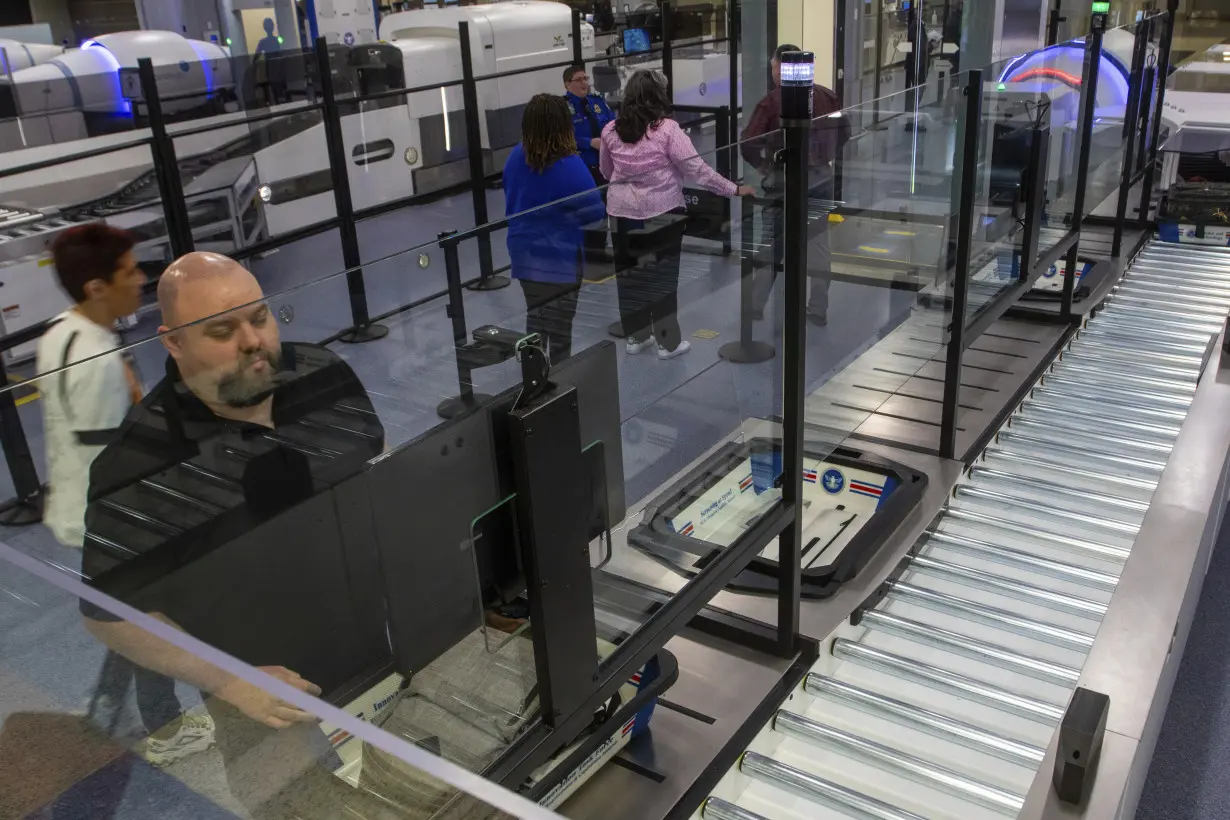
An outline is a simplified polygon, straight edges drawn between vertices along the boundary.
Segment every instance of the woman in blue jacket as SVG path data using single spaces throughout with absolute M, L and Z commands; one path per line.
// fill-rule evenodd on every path
M 519 281 L 526 299 L 526 333 L 539 333 L 547 342 L 551 362 L 559 362 L 571 355 L 572 324 L 581 282 L 584 225 L 604 219 L 605 207 L 587 167 L 578 154 L 569 107 L 562 97 L 541 93 L 530 100 L 522 119 L 523 142 L 513 149 L 504 168 L 503 181 L 509 225 L 507 239 L 512 276 Z

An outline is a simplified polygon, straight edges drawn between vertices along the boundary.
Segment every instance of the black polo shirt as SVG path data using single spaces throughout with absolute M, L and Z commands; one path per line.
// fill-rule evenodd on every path
M 162 613 L 194 635 L 255 664 L 272 664 L 277 658 L 245 657 L 232 637 L 236 616 L 250 610 L 262 584 L 280 592 L 272 600 L 318 591 L 330 574 L 337 583 L 345 583 L 349 558 L 331 526 L 336 517 L 328 491 L 355 474 L 383 449 L 384 431 L 365 390 L 351 368 L 333 352 L 316 344 L 284 343 L 280 379 L 272 400 L 273 429 L 218 417 L 184 385 L 173 359 L 168 360 L 166 377 L 131 412 L 91 467 L 82 570 L 89 584 L 143 611 Z M 100 621 L 112 617 L 83 602 L 83 613 Z

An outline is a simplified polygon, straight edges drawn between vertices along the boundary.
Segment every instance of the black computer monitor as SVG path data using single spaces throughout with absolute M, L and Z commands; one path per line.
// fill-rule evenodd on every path
M 522 389 L 518 385 L 466 415 L 440 425 L 373 462 L 367 474 L 367 491 L 372 517 L 372 536 L 380 555 L 390 636 L 397 668 L 402 673 L 422 669 L 481 625 L 486 608 L 520 594 L 525 586 L 513 504 L 514 468 L 508 444 L 506 418 Z M 614 343 L 603 342 L 570 358 L 553 369 L 550 378 L 559 389 L 576 388 L 583 452 L 589 466 L 591 538 L 624 519 L 625 507 L 617 363 Z

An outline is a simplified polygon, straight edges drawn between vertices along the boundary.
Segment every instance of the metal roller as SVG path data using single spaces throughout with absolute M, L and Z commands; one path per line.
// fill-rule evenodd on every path
M 1173 395 L 1157 393 L 1143 394 L 1139 391 L 1119 389 L 1101 385 L 1090 385 L 1060 374 L 1048 373 L 1041 377 L 1039 384 L 1054 391 L 1060 391 L 1069 396 L 1102 400 L 1107 398 L 1112 399 L 1118 404 L 1131 404 L 1144 407 L 1164 407 L 1185 410 L 1190 407 L 1192 396 L 1186 395 Z
M 1147 364 L 1159 364 L 1177 367 L 1187 367 L 1199 369 L 1204 353 L 1170 351 L 1137 347 L 1130 347 L 1119 344 L 1110 343 L 1098 337 L 1078 337 L 1071 342 L 1066 350 L 1060 353 L 1060 359 L 1080 358 L 1109 359 L 1128 361 L 1141 361 Z
M 989 467 L 975 465 L 969 469 L 969 476 L 980 484 L 988 483 L 1006 485 L 1012 489 L 1029 490 L 1098 506 L 1107 506 L 1142 514 L 1148 510 L 1148 502 L 1092 491 L 1070 489 L 1065 487 L 1056 487 L 1052 483 L 1032 478 L 1011 474 Z
M 871 610 L 863 613 L 861 625 L 965 657 L 1062 686 L 1074 686 L 1080 675 L 1079 669 L 1032 658 L 1007 648 L 966 636 L 959 633 L 915 621 L 878 610 Z
M 1004 493 L 970 484 L 961 484 L 955 490 L 957 499 L 972 499 L 978 501 L 991 502 L 1022 514 L 1041 517 L 1045 519 L 1057 519 L 1076 524 L 1134 537 L 1139 529 L 1139 522 L 1102 517 L 1054 504 L 1048 504 L 1020 499 Z
M 1226 284 L 1226 277 L 1218 272 L 1209 269 L 1207 259 L 1191 258 L 1177 255 L 1167 259 L 1147 258 L 1142 259 L 1139 264 L 1133 266 L 1129 279 L 1148 277 L 1170 280 L 1181 283 L 1194 281 L 1207 282 L 1212 288 Z
M 1081 358 L 1076 366 L 1086 366 L 1085 362 L 1103 372 L 1123 373 L 1132 376 L 1141 376 L 1162 381 L 1193 382 L 1198 381 L 1198 372 L 1193 368 L 1186 366 L 1177 367 L 1154 364 L 1146 362 L 1138 364 L 1123 360 L 1091 356 Z M 1067 359 L 1061 358 L 1057 362 L 1070 364 L 1074 363 Z M 1096 363 L 1090 361 L 1096 358 Z
M 1158 317 L 1146 314 L 1142 311 L 1128 310 L 1126 305 L 1117 310 L 1110 306 L 1099 313 L 1097 319 L 1097 328 L 1103 332 L 1117 332 L 1121 334 L 1133 334 L 1139 346 L 1150 346 L 1153 338 L 1163 343 L 1195 343 L 1192 337 L 1212 332 L 1200 323 L 1186 322 L 1169 317 Z
M 710 797 L 704 803 L 701 810 L 701 817 L 705 820 L 768 820 L 761 815 L 746 810 L 733 804 L 715 797 Z
M 1117 585 L 1117 577 L 1111 574 L 1089 569 L 1076 565 L 1050 559 L 983 541 L 940 531 L 928 531 L 928 544 L 932 543 L 993 562 L 1106 591 L 1113 592 Z
M 788 735 L 848 752 L 877 767 L 954 796 L 986 806 L 1012 817 L 1017 816 L 1024 804 L 1023 797 L 878 743 L 795 714 L 785 710 L 779 710 L 774 721 L 774 728 Z
M 1096 341 L 1103 344 L 1116 346 L 1126 350 L 1153 350 L 1189 356 L 1202 357 L 1206 349 L 1211 334 L 1191 333 L 1175 334 L 1166 338 L 1154 337 L 1144 340 L 1122 329 L 1104 328 L 1100 325 L 1089 325 L 1082 329 L 1078 338 L 1087 341 Z
M 1186 313 L 1144 309 L 1134 305 L 1128 306 L 1122 303 L 1116 302 L 1109 304 L 1098 317 L 1103 324 L 1118 324 L 1140 328 L 1147 333 L 1159 329 L 1187 331 L 1197 330 L 1215 332 L 1219 326 L 1215 319 L 1198 316 L 1192 316 Z
M 865 712 L 974 750 L 1026 767 L 1036 767 L 1044 759 L 1045 749 L 1015 740 L 941 714 L 815 673 L 809 673 L 805 681 L 804 690 L 813 695 L 837 700 Z
M 1110 485 L 1128 491 L 1134 491 L 1143 496 L 1151 495 L 1158 483 L 1155 479 L 1117 475 L 1075 467 L 1044 455 L 1025 455 L 1012 452 L 997 444 L 991 444 L 983 452 L 983 462 L 995 466 L 1007 461 L 1009 466 L 1017 466 L 1046 473 L 1059 480 L 1076 478 L 1097 485 Z
M 969 586 L 999 593 L 1032 604 L 1094 620 L 1100 620 L 1105 614 L 1107 606 L 1100 602 L 1047 589 L 980 570 L 922 555 L 915 555 L 907 567 L 912 571 L 920 571 L 927 575 L 938 576 Z
M 1063 717 L 1064 707 L 1038 699 L 1010 692 L 992 684 L 844 639 L 833 639 L 832 650 L 835 657 L 891 673 L 944 692 L 1048 725 L 1057 724 Z
M 1117 302 L 1125 302 L 1143 305 L 1149 310 L 1184 315 L 1188 312 L 1193 315 L 1201 315 L 1224 316 L 1228 306 L 1226 300 L 1218 297 L 1198 296 L 1187 294 L 1170 294 L 1171 301 L 1159 302 L 1160 293 L 1135 293 L 1122 287 L 1112 292 L 1111 297 Z
M 1057 375 L 1063 375 L 1095 385 L 1117 386 L 1121 389 L 1138 390 L 1144 393 L 1148 391 L 1156 391 L 1178 396 L 1190 398 L 1195 394 L 1196 383 L 1185 381 L 1179 382 L 1158 379 L 1146 376 L 1104 372 L 1089 364 L 1074 363 L 1070 361 L 1057 361 L 1053 364 L 1050 372 Z
M 1134 278 L 1125 281 L 1118 287 L 1118 291 L 1158 300 L 1177 299 L 1181 302 L 1196 300 L 1201 304 L 1230 306 L 1230 286 L 1224 289 L 1211 289 L 1195 285 L 1189 286 Z
M 1162 471 L 1173 447 L 1161 441 L 1140 441 L 1127 436 L 1086 429 L 1075 432 L 1019 416 L 1009 418 L 1009 426 L 999 434 L 1001 439 L 1029 440 L 1052 446 L 1067 447 L 1077 451 L 1094 446 L 1103 447 L 1103 452 L 1139 462 L 1158 472 Z M 1085 445 L 1076 444 L 1076 440 Z
M 1144 422 L 1107 417 L 1093 418 L 1077 415 L 1060 408 L 1053 408 L 1031 399 L 1025 399 L 1021 404 L 1022 411 L 1028 411 L 1028 418 L 1018 418 L 1013 421 L 1047 424 L 1054 429 L 1066 429 L 1090 432 L 1101 432 L 1109 428 L 1109 432 L 1136 437 L 1146 437 L 1154 441 L 1163 442 L 1173 447 L 1173 440 L 1178 436 L 1178 426 L 1172 423 Z
M 999 519 L 993 516 L 972 510 L 952 507 L 945 514 L 944 519 L 959 522 L 971 524 L 999 533 L 1017 535 L 1040 541 L 1049 546 L 1068 551 L 1080 555 L 1121 563 L 1125 563 L 1130 553 L 1128 548 L 1096 542 L 1088 539 L 1075 537 L 1059 531 L 1049 530 L 1035 524 L 1025 525 Z
M 811 801 L 845 812 L 854 812 L 858 817 L 874 820 L 927 820 L 919 815 L 906 811 L 839 785 L 802 770 L 791 767 L 754 752 L 746 752 L 740 757 L 739 770 L 759 781 L 773 785 Z M 733 820 L 745 820 L 737 816 Z
M 928 608 L 947 614 L 972 620 L 1025 637 L 1082 652 L 1087 652 L 1093 644 L 1094 635 L 1024 617 L 1010 611 L 986 605 L 902 581 L 895 581 L 890 584 L 888 595 L 890 599 Z
M 1123 444 L 1126 450 L 1135 443 L 1130 440 L 1112 436 L 1088 439 L 1084 437 L 1078 439 L 1058 431 L 1045 432 L 1016 426 L 1003 429 L 996 437 L 1001 444 L 1031 448 L 1039 448 L 1050 451 L 1057 457 L 1069 455 L 1074 458 L 1089 459 L 1099 462 L 1108 468 L 1116 466 L 1158 475 L 1165 469 L 1165 448 L 1155 448 L 1151 446 L 1131 448 L 1140 451 L 1132 454 L 1117 454 L 1110 449 L 1114 444 Z M 1091 448 L 1100 444 L 1105 445 L 1107 449 L 1095 450 Z M 1080 441 L 1089 446 L 1082 446 L 1075 441 Z
M 1035 402 L 1038 406 L 1062 412 L 1090 412 L 1094 413 L 1112 408 L 1116 416 L 1126 416 L 1144 423 L 1152 423 L 1169 424 L 1181 427 L 1186 415 L 1185 411 L 1172 408 L 1147 407 L 1134 402 L 1130 402 L 1113 395 L 1097 398 L 1089 396 L 1072 395 L 1064 391 L 1043 386 L 1035 388 L 1031 391 L 1029 400 Z

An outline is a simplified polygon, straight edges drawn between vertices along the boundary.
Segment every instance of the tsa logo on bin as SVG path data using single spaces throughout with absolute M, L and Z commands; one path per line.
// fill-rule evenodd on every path
M 822 485 L 825 491 L 831 494 L 839 494 L 844 488 L 846 483 L 844 476 L 839 470 L 831 468 L 825 471 L 822 477 Z

